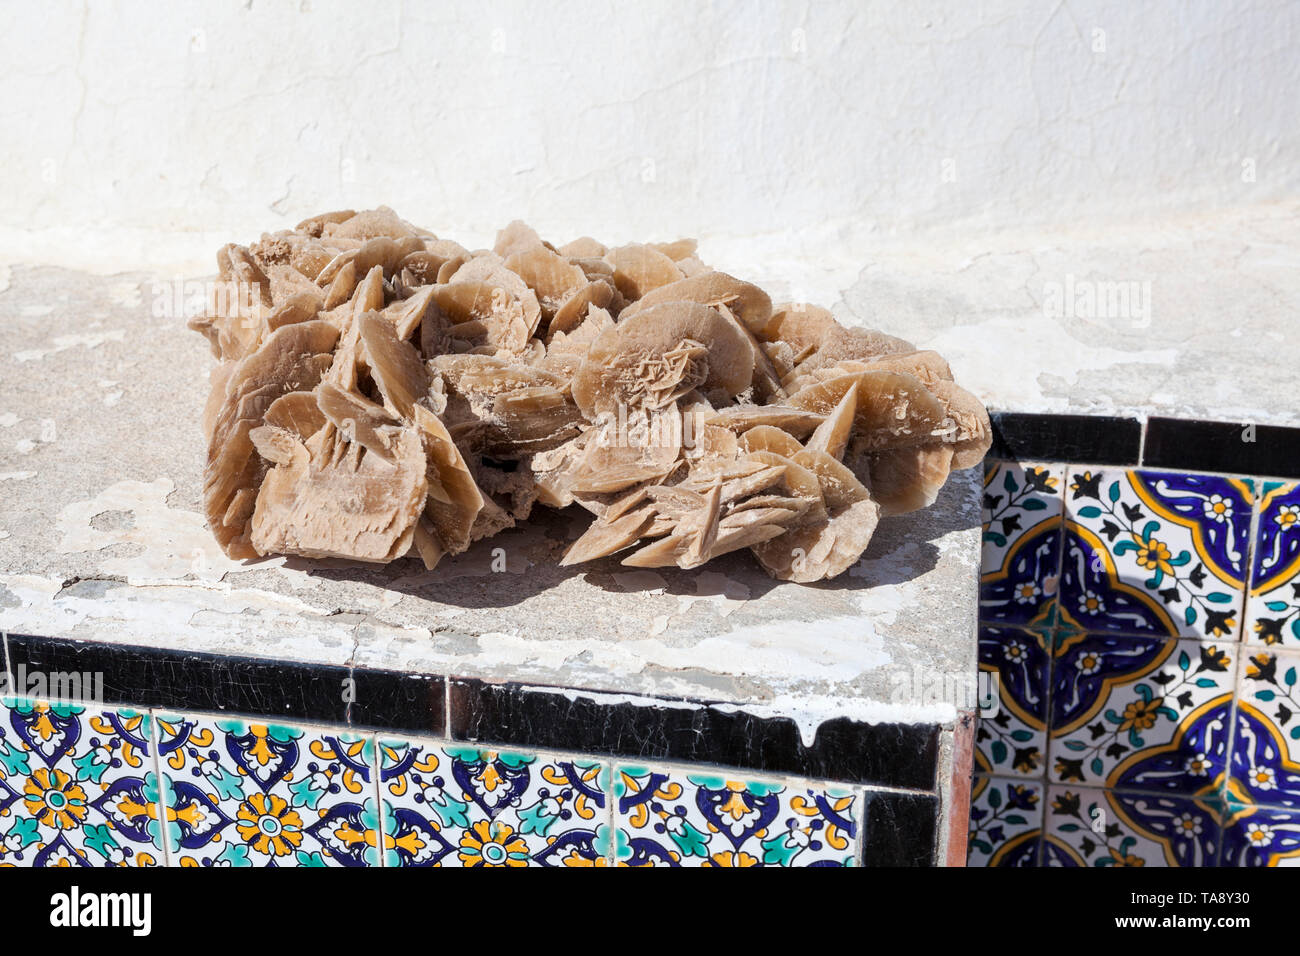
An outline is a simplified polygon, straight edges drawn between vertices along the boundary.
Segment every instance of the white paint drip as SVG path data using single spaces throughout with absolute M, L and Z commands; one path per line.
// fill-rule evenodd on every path
M 919 705 L 903 705 L 831 695 L 780 695 L 767 701 L 712 703 L 707 708 L 726 713 L 746 713 L 761 719 L 789 719 L 796 725 L 803 746 L 814 747 L 821 724 L 828 719 L 844 717 L 868 724 L 891 723 L 949 723 L 955 720 L 958 710 L 950 703 Z M 589 691 L 540 685 L 523 685 L 522 690 L 559 695 L 570 701 L 587 700 L 604 705 L 630 704 L 635 706 L 697 711 L 701 706 L 698 702 L 630 694 Z

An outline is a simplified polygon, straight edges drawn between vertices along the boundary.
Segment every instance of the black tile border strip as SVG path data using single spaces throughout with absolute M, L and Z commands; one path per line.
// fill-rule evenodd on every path
M 939 724 L 869 724 L 842 717 L 824 720 L 811 747 L 804 746 L 798 726 L 788 717 L 759 717 L 727 704 L 681 698 L 637 698 L 637 702 L 597 700 L 614 692 L 490 682 L 477 679 L 333 665 L 314 664 L 9 633 L 4 641 L 15 686 L 8 690 L 21 696 L 28 689 L 20 674 L 103 674 L 102 703 L 112 706 L 230 714 L 253 718 L 297 720 L 340 725 L 355 729 L 533 749 L 591 754 L 599 758 L 695 763 L 761 774 L 794 776 L 847 784 L 933 793 L 937 783 Z
M 939 724 L 867 724 L 840 717 L 822 721 L 812 746 L 805 746 L 793 719 L 760 717 L 729 706 L 724 709 L 699 701 L 664 701 L 664 707 L 627 702 L 606 703 L 574 690 L 528 687 L 511 683 L 496 684 L 470 678 L 454 678 L 450 684 L 451 739 L 544 750 L 571 749 L 635 760 L 701 763 L 838 782 L 933 792 L 936 785 Z
M 988 457 L 995 460 L 1058 462 L 1215 473 L 1294 480 L 1300 479 L 1300 427 L 1186 419 L 1152 416 L 1145 423 L 1135 418 L 1070 414 L 995 412 L 990 415 L 994 437 Z
M 1242 423 L 1199 421 L 1154 417 L 1147 421 L 1143 463 L 1153 467 L 1293 478 L 1300 478 L 1300 429 Z
M 939 808 L 938 797 L 928 794 L 907 794 L 867 790 L 861 816 L 863 831 L 861 855 L 858 864 L 865 867 L 932 867 L 935 862 Z
M 1141 423 L 1137 419 L 1106 416 L 1031 414 L 1003 412 L 990 414 L 994 441 L 988 455 L 993 458 L 1013 460 L 1078 461 L 1106 465 L 1137 465 L 1140 458 L 1142 435 Z
M 102 675 L 102 703 L 115 706 L 239 714 L 267 718 L 286 718 L 346 725 L 348 720 L 350 668 L 334 665 L 310 665 L 277 660 L 220 655 L 8 633 L 6 641 L 10 657 L 13 692 L 21 696 L 32 688 L 29 682 L 33 675 Z M 54 688 L 49 688 L 50 696 L 60 696 Z

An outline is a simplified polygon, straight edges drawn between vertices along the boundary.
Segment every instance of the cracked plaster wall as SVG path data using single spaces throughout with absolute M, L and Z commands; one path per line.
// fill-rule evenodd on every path
M 1273 0 L 1128 2 L 774 2 L 668 0 L 645 5 L 266 2 L 82 3 L 61 1 L 11 7 L 0 41 L 8 93 L 0 113 L 0 230 L 65 231 L 66 240 L 139 230 L 251 237 L 325 208 L 385 203 L 445 234 L 481 242 L 516 215 L 561 238 L 588 232 L 611 240 L 696 234 L 705 239 L 786 231 L 808 250 L 933 227 L 1083 220 L 1114 213 L 1266 201 L 1295 193 L 1300 174 L 1300 133 L 1294 97 L 1300 66 L 1294 54 L 1300 5 Z

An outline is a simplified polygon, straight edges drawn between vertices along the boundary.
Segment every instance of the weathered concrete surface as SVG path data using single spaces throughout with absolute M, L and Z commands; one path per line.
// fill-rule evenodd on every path
M 952 719 L 952 700 L 934 700 L 912 677 L 973 676 L 979 523 L 976 470 L 957 474 L 932 510 L 884 522 L 864 560 L 839 580 L 812 587 L 774 582 L 746 555 L 731 556 L 696 572 L 627 570 L 613 560 L 578 568 L 558 568 L 558 556 L 586 524 L 585 513 L 560 514 L 494 538 L 429 574 L 413 559 L 385 567 L 276 559 L 243 566 L 223 558 L 199 516 L 203 452 L 199 419 L 213 362 L 204 341 L 175 316 L 154 314 L 166 299 L 145 274 L 99 277 L 52 267 L 14 266 L 0 299 L 0 625 L 3 629 L 110 641 L 513 679 L 629 694 L 686 695 L 743 703 L 747 710 L 796 716 L 808 731 L 827 715 L 846 714 L 869 719 Z
M 826 252 L 794 245 L 783 258 L 757 246 L 702 250 L 720 268 L 729 268 L 775 293 L 832 305 L 839 319 L 900 334 L 949 358 L 957 380 L 996 410 L 1189 417 L 1300 426 L 1300 380 L 1300 200 L 1225 209 L 1210 213 L 1141 221 L 1084 220 L 1049 230 L 932 234 L 922 239 Z
M 142 272 L 104 276 L 47 266 L 49 250 L 0 246 L 0 337 L 0 628 L 368 666 L 407 667 L 641 694 L 699 695 L 811 718 L 831 713 L 952 718 L 953 707 L 898 699 L 918 665 L 927 676 L 973 674 L 978 536 L 977 475 L 957 476 L 933 510 L 885 522 L 861 564 L 839 581 L 813 588 L 773 583 L 744 555 L 711 564 L 701 572 L 631 572 L 612 561 L 579 569 L 556 568 L 556 557 L 583 526 L 583 515 L 560 515 L 493 540 L 428 575 L 412 560 L 385 569 L 276 560 L 246 566 L 229 563 L 216 550 L 198 514 L 202 454 L 198 420 L 212 362 L 200 337 L 187 331 L 154 281 L 170 282 L 184 263 L 195 276 L 210 269 L 209 244 L 183 236 L 157 243 Z M 863 250 L 804 246 L 786 236 L 710 242 L 701 251 L 713 265 L 763 283 L 775 297 L 834 304 L 840 317 L 903 335 L 948 356 L 959 379 L 995 409 L 1192 416 L 1299 425 L 1300 339 L 1292 332 L 1300 304 L 1300 203 L 1276 203 L 1175 220 L 930 239 Z M 1127 315 L 1104 302 L 1114 283 L 1133 283 Z M 70 238 L 61 263 L 91 262 Z M 1077 296 L 1090 282 L 1097 296 L 1090 311 Z M 506 571 L 492 570 L 495 547 L 502 547 Z

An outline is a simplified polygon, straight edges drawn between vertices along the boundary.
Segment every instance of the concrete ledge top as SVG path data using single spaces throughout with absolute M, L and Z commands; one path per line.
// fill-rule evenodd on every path
M 586 524 L 586 513 L 557 513 L 496 537 L 427 573 L 413 558 L 386 567 L 278 558 L 249 564 L 227 561 L 208 534 L 199 510 L 204 449 L 198 424 L 213 361 L 202 338 L 186 329 L 181 318 L 154 315 L 154 277 L 140 273 L 103 276 L 47 266 L 14 266 L 0 302 L 0 629 L 70 638 L 585 688 L 613 695 L 688 697 L 736 703 L 755 713 L 795 717 L 806 731 L 832 715 L 879 721 L 952 721 L 956 707 L 921 690 L 918 676 L 974 680 L 979 542 L 979 468 L 955 474 L 933 509 L 884 521 L 863 561 L 840 579 L 813 587 L 771 581 L 747 554 L 729 556 L 694 572 L 628 570 L 612 560 L 579 568 L 558 568 L 557 557 Z

